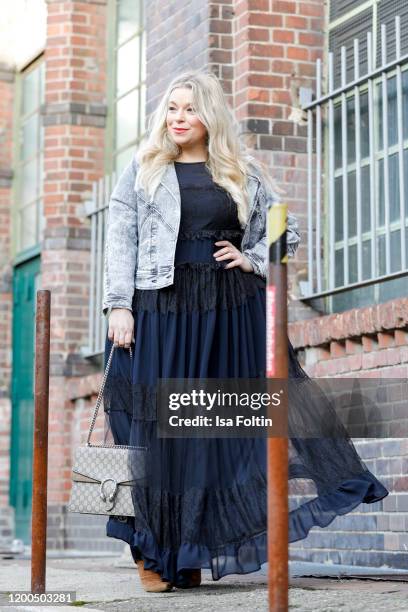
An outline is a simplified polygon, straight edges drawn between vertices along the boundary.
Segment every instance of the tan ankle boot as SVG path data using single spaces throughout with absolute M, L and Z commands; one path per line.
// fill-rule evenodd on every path
M 201 586 L 201 569 L 192 569 L 188 571 L 188 576 L 182 581 L 175 584 L 176 588 L 193 588 Z
M 162 580 L 160 574 L 152 570 L 148 570 L 144 569 L 144 561 L 139 559 L 136 563 L 141 583 L 145 591 L 150 592 L 164 592 L 172 590 L 173 585 L 171 582 Z
M 190 586 L 193 587 L 197 587 L 201 585 L 201 569 L 197 569 L 193 570 L 191 575 Z

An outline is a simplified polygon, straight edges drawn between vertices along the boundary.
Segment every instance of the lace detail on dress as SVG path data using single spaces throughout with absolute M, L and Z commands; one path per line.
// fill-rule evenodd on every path
M 225 269 L 225 262 L 215 261 L 211 263 L 201 262 L 186 262 L 175 265 L 173 284 L 156 290 L 147 290 L 135 288 L 132 306 L 133 310 L 158 311 L 162 313 L 175 312 L 207 311 L 217 309 L 230 309 L 244 304 L 260 290 L 265 289 L 266 281 L 261 277 L 252 273 L 243 272 L 240 268 L 236 267 Z
M 217 240 L 230 240 L 232 243 L 235 239 L 239 246 L 243 234 L 243 230 L 239 229 L 202 229 L 200 230 L 180 230 L 178 235 L 178 239 L 186 240 L 205 239 L 209 238 Z
M 113 412 L 121 412 L 128 415 L 129 419 L 133 418 L 145 421 L 157 421 L 157 387 L 141 383 L 131 383 L 130 380 L 120 375 L 114 375 L 109 373 L 105 383 L 103 394 L 103 399 L 104 411 L 108 416 Z
M 127 414 L 129 418 L 147 421 L 157 421 L 157 387 L 154 385 L 149 385 L 142 383 L 131 383 L 130 372 L 129 373 L 129 378 L 119 374 L 115 375 L 110 371 L 107 377 L 103 394 L 103 399 L 104 411 L 108 414 L 112 411 L 121 411 Z M 289 339 L 288 338 L 289 364 L 288 376 L 290 379 L 300 383 L 309 377 L 303 369 L 298 361 L 295 351 Z M 262 379 L 266 378 L 266 370 L 260 370 L 256 375 Z M 115 349 L 123 351 L 125 349 Z

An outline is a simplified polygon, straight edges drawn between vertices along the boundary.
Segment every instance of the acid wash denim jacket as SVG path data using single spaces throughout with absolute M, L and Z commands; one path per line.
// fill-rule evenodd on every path
M 173 284 L 175 250 L 180 222 L 181 198 L 174 162 L 168 164 L 153 199 L 148 198 L 142 187 L 135 187 L 138 164 L 134 156 L 121 175 L 110 197 L 108 215 L 108 226 L 105 244 L 102 313 L 108 317 L 111 310 L 118 307 L 132 310 L 132 302 L 135 287 L 141 289 L 158 289 Z M 240 250 L 252 264 L 254 273 L 266 279 L 268 268 L 266 224 L 266 211 L 276 200 L 275 195 L 267 193 L 259 176 L 255 174 L 248 175 L 247 182 L 249 197 L 250 213 L 244 229 Z M 287 254 L 293 256 L 300 240 L 296 217 L 288 212 L 287 221 Z

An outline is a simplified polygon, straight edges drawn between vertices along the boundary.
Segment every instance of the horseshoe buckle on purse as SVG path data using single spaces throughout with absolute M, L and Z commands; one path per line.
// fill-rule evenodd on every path
M 106 502 L 107 498 L 105 493 L 103 489 L 104 484 L 109 481 L 112 481 L 114 484 L 114 488 L 113 492 L 108 495 L 108 501 L 113 502 L 112 506 L 109 510 L 114 506 L 115 502 L 115 498 L 117 491 L 117 486 L 118 488 L 117 482 L 115 479 L 111 478 L 106 478 L 101 482 L 100 487 L 100 496 L 102 500 Z

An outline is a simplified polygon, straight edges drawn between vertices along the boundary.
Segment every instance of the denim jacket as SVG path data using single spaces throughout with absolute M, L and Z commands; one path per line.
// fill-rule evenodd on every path
M 132 310 L 134 288 L 145 289 L 158 289 L 173 284 L 175 250 L 180 222 L 181 198 L 174 162 L 168 164 L 153 199 L 148 198 L 141 187 L 135 187 L 138 164 L 134 156 L 121 175 L 110 197 L 108 217 L 108 226 L 105 245 L 102 313 L 108 316 L 112 308 L 120 307 Z M 266 279 L 268 267 L 266 225 L 266 209 L 276 201 L 275 197 L 267 193 L 261 180 L 256 174 L 249 174 L 247 181 L 248 190 L 250 197 L 250 214 L 245 226 L 241 244 L 241 251 L 251 262 L 255 273 Z M 287 253 L 293 257 L 300 239 L 296 217 L 288 212 L 287 227 Z

